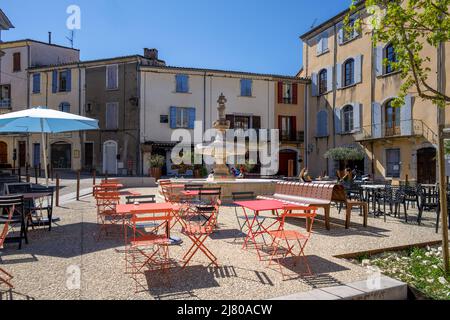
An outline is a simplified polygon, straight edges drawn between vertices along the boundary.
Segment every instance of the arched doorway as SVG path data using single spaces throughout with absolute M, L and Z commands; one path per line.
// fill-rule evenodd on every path
M 8 147 L 6 142 L 0 141 L 0 164 L 3 165 L 8 163 Z
M 298 152 L 293 150 L 287 149 L 283 149 L 285 150 L 280 150 L 279 155 L 279 168 L 278 175 L 289 177 L 289 164 L 292 160 L 293 166 L 293 176 L 297 176 L 298 174 Z
M 56 142 L 51 145 L 51 161 L 53 168 L 58 169 L 70 169 L 72 168 L 71 157 L 71 144 L 64 142 Z
M 106 173 L 116 175 L 118 170 L 117 155 L 118 155 L 117 148 L 118 150 L 117 142 L 113 141 L 106 141 L 103 146 L 103 172 Z
M 437 154 L 436 149 L 432 147 L 422 148 L 417 151 L 417 179 L 418 183 L 427 184 L 432 184 L 436 183 L 436 160 Z

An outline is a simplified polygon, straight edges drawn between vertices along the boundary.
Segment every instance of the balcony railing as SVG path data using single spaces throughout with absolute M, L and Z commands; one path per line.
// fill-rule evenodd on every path
M 11 99 L 1 99 L 0 102 L 0 108 L 11 108 Z
M 382 139 L 391 138 L 395 138 L 413 136 L 421 136 L 425 138 L 432 143 L 437 143 L 438 138 L 436 133 L 432 130 L 421 120 L 404 120 L 399 123 L 391 125 L 385 123 L 379 124 L 375 124 L 368 126 L 362 127 L 360 132 L 355 134 L 355 141 L 364 141 Z
M 285 142 L 304 142 L 304 132 L 302 131 L 288 131 L 280 130 L 280 141 Z

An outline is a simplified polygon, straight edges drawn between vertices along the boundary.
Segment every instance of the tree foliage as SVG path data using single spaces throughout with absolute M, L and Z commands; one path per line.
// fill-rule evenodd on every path
M 346 147 L 337 147 L 339 148 L 330 149 L 325 153 L 324 157 L 335 161 L 356 161 L 363 160 L 365 156 L 364 152 L 361 150 L 356 148 Z
M 442 44 L 450 40 L 450 17 L 449 12 L 450 0 L 353 0 L 348 14 L 344 22 L 346 30 L 354 27 L 372 34 L 374 45 L 392 43 L 396 54 L 396 62 L 391 63 L 384 59 L 384 65 L 388 64 L 400 73 L 402 83 L 398 97 L 393 102 L 394 107 L 403 106 L 405 96 L 410 92 L 415 92 L 420 98 L 431 101 L 442 108 L 450 104 L 450 96 L 445 94 L 443 90 L 439 90 L 435 82 L 430 79 L 432 71 L 430 67 L 433 63 L 436 64 L 436 55 L 429 57 L 423 53 L 424 47 L 428 45 L 436 49 Z M 363 13 L 351 24 L 350 17 L 361 10 L 361 5 L 367 13 L 367 20 Z

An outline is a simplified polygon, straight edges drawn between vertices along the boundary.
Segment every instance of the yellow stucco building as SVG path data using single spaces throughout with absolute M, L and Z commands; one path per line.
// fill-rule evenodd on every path
M 395 59 L 395 52 L 390 44 L 373 45 L 371 34 L 366 28 L 364 22 L 361 32 L 355 30 L 351 35 L 344 31 L 343 20 L 349 11 L 344 11 L 301 36 L 304 54 L 303 61 L 304 68 L 300 76 L 311 78 L 311 84 L 307 91 L 307 104 L 305 130 L 306 134 L 306 163 L 311 174 L 317 176 L 326 173 L 332 177 L 336 177 L 336 170 L 342 169 L 342 164 L 324 158 L 325 152 L 332 148 L 346 146 L 361 148 L 365 154 L 365 159 L 352 165 L 378 179 L 391 179 L 395 183 L 406 180 L 432 183 L 436 182 L 437 163 L 436 159 L 438 124 L 438 108 L 428 101 L 424 101 L 412 92 L 407 96 L 402 108 L 392 108 L 391 101 L 398 93 L 402 82 L 399 73 L 383 63 L 384 59 Z M 450 58 L 450 44 L 446 43 L 441 50 L 425 45 L 423 54 L 431 58 L 429 82 L 437 87 L 442 86 L 447 93 L 450 91 L 450 83 L 446 79 L 450 73 L 450 68 L 446 60 Z M 369 18 L 362 6 L 357 14 L 365 21 Z M 446 124 L 450 124 L 450 118 L 447 111 Z

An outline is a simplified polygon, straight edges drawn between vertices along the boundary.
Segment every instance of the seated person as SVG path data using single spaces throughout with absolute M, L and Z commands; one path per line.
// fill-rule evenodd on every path
M 299 178 L 300 182 L 307 183 L 313 182 L 312 181 L 311 177 L 308 176 L 308 170 L 307 168 L 303 168 L 300 173 Z
M 345 170 L 345 174 L 344 175 L 340 180 L 340 181 L 345 182 L 349 182 L 353 181 L 353 174 L 351 169 L 350 168 L 346 168 Z

